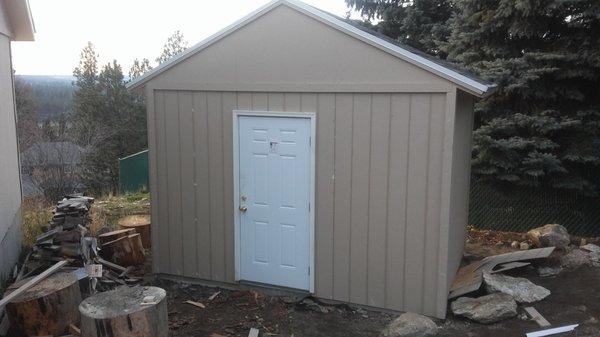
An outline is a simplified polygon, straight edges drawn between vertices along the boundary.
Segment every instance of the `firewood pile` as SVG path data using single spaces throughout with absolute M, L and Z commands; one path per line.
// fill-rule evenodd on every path
M 90 211 L 95 198 L 78 195 L 65 196 L 57 203 L 52 216 L 44 230 L 26 256 L 19 268 L 15 268 L 12 280 L 0 300 L 0 336 L 5 336 L 7 332 L 12 336 L 62 336 L 66 333 L 80 330 L 73 323 L 79 320 L 78 306 L 83 299 L 91 298 L 111 290 L 138 286 L 142 278 L 131 275 L 142 271 L 133 268 L 145 261 L 145 252 L 139 233 L 133 228 L 111 231 L 106 230 L 96 237 L 90 231 L 91 222 Z M 155 310 L 150 306 L 145 310 Z
M 100 291 L 106 291 L 120 285 L 126 285 L 138 283 L 141 279 L 129 275 L 135 265 L 144 262 L 144 247 L 135 240 L 140 235 L 128 231 L 124 238 L 106 232 L 100 236 L 100 241 L 90 233 L 91 218 L 89 213 L 94 202 L 94 198 L 80 195 L 70 195 L 59 201 L 53 211 L 53 215 L 44 232 L 36 238 L 36 242 L 27 256 L 18 273 L 15 281 L 35 275 L 57 262 L 65 260 L 69 263 L 63 270 L 70 270 L 74 272 L 78 279 L 90 283 L 82 287 L 82 291 L 86 290 L 90 294 Z M 116 238 L 110 242 L 104 242 L 106 237 Z M 124 266 L 123 261 L 127 262 Z

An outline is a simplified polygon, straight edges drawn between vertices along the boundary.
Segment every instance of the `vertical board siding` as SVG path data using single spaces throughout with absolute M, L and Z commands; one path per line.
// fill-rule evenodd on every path
M 245 110 L 317 112 L 316 156 L 315 255 L 315 293 L 320 297 L 399 310 L 409 310 L 431 314 L 439 313 L 439 297 L 447 295 L 438 293 L 440 243 L 442 163 L 447 104 L 445 94 L 412 94 L 292 93 L 169 91 L 156 90 L 153 95 L 153 136 L 155 140 L 156 175 L 151 188 L 155 188 L 157 229 L 156 267 L 159 272 L 234 283 L 235 275 L 233 181 L 232 110 L 237 109 Z
M 196 258 L 197 254 L 196 235 L 196 231 L 197 225 L 196 221 L 195 184 L 195 178 L 194 159 L 195 155 L 194 142 L 194 116 L 192 96 L 192 92 L 179 92 L 179 133 L 181 164 L 180 172 L 182 209 L 182 222 L 183 226 L 182 231 L 183 267 L 183 275 L 198 275 Z
M 369 219 L 369 192 L 370 146 L 371 120 L 371 94 L 354 94 L 354 99 L 352 135 L 351 186 L 352 192 L 351 197 L 350 250 L 350 301 L 354 303 L 366 304 L 367 276 L 368 223 Z
M 166 167 L 168 202 L 169 241 L 170 269 L 171 273 L 178 275 L 183 275 L 182 227 L 181 176 L 181 158 L 179 118 L 180 120 L 178 91 L 169 91 L 165 93 L 165 111 L 167 115 L 165 122 L 166 144 Z
M 350 226 L 351 218 L 350 214 L 352 189 L 352 128 L 353 98 L 351 94 L 336 94 L 334 145 L 334 214 L 334 238 L 333 245 L 334 249 L 333 298 L 345 301 L 350 301 Z M 319 204 L 316 211 L 319 212 Z M 322 140 L 318 139 L 317 144 Z
M 196 277 L 206 279 L 210 279 L 212 274 L 211 270 L 210 217 L 209 156 L 208 141 L 209 137 L 208 126 L 208 119 L 207 100 L 206 93 L 202 92 L 194 92 L 193 96 L 194 114 L 194 145 L 196 152 L 194 164 L 195 180 L 196 185 L 195 194 L 197 226 L 195 239 L 197 246 L 196 264 L 198 269 Z
M 315 255 L 320 257 L 316 259 L 315 272 L 315 292 L 324 298 L 332 299 L 333 295 L 334 241 L 334 177 L 335 140 L 332 136 L 335 132 L 335 94 L 319 94 L 317 104 L 318 110 L 316 132 L 316 138 L 320 141 L 316 142 L 316 205 L 320 205 L 316 207 L 315 228 Z
M 390 110 L 391 96 L 386 94 L 375 94 L 372 99 L 370 154 L 370 170 L 368 235 L 367 285 L 367 304 L 371 306 L 384 306 L 386 294 L 386 280 L 385 276 L 386 260 L 386 247 L 387 215 L 389 152 L 390 128 Z

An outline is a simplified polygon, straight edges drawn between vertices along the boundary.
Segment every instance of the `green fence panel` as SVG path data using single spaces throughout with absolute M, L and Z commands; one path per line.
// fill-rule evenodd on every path
M 557 223 L 566 227 L 570 234 L 584 236 L 600 236 L 600 198 L 593 198 L 585 197 L 573 192 L 539 188 L 523 187 L 497 188 L 488 182 L 473 180 L 471 185 L 470 198 L 469 223 L 479 229 L 485 229 L 507 231 L 523 232 L 541 225 L 552 223 Z
M 119 187 L 120 193 L 133 193 L 148 189 L 149 183 L 148 150 L 145 150 L 138 153 L 119 159 Z

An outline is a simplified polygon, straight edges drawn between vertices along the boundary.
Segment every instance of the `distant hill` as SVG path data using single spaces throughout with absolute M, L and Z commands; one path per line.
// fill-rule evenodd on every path
M 38 106 L 37 116 L 39 121 L 44 121 L 48 119 L 53 119 L 61 114 L 69 111 L 71 106 L 74 89 L 73 83 L 74 79 L 73 76 L 52 76 L 30 75 L 17 75 L 16 77 L 20 79 L 32 87 L 32 92 L 37 102 Z

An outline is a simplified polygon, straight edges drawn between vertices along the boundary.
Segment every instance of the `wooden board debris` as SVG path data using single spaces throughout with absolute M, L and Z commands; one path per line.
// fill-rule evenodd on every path
M 525 311 L 531 319 L 537 322 L 540 326 L 541 327 L 548 327 L 552 325 L 533 307 L 525 307 L 524 309 Z
M 214 293 L 208 298 L 208 301 L 212 301 L 222 292 L 218 291 Z
M 206 308 L 206 306 L 202 303 L 189 300 L 188 300 L 183 303 L 185 303 L 193 305 L 200 308 Z
M 575 324 L 571 325 L 559 327 L 548 329 L 532 332 L 526 333 L 526 337 L 541 337 L 553 335 L 566 332 L 573 331 L 577 326 L 578 328 L 579 324 Z
M 251 328 L 249 332 L 248 337 L 258 337 L 259 335 L 259 330 L 255 328 Z
M 479 261 L 470 264 L 459 269 L 451 286 L 448 298 L 450 299 L 478 290 L 483 282 L 483 273 L 492 271 L 498 264 L 507 264 L 513 262 L 529 260 L 548 257 L 554 251 L 555 247 L 547 247 L 545 248 L 533 249 L 524 251 L 520 251 L 496 255 L 487 257 Z

